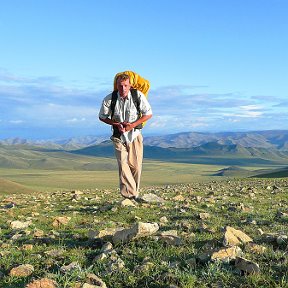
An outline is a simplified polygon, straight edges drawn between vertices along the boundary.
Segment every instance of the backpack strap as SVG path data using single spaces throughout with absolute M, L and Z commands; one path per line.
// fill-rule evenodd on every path
M 117 95 L 118 91 L 116 90 L 115 89 L 112 93 L 111 104 L 110 108 L 111 110 L 111 121 L 114 115 L 116 103 L 118 98 L 118 93 Z
M 138 116 L 140 119 L 141 115 L 140 106 L 140 101 L 137 91 L 137 89 L 130 89 L 131 94 L 132 96 L 133 102 L 138 112 Z M 141 129 L 143 128 L 143 124 L 139 124 L 139 125 L 134 128 L 136 129 Z
M 114 115 L 116 103 L 118 98 L 118 91 L 116 90 L 115 89 L 112 93 L 111 103 L 110 107 L 111 111 L 111 120 L 112 120 Z M 120 138 L 121 134 L 116 126 L 112 126 L 113 134 L 114 137 L 119 138 Z

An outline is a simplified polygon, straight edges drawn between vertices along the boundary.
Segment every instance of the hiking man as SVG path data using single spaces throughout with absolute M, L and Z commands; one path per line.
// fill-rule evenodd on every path
M 152 109 L 145 96 L 141 91 L 132 88 L 129 75 L 124 73 L 120 74 L 117 74 L 115 78 L 117 90 L 105 97 L 103 101 L 99 114 L 99 119 L 103 122 L 113 127 L 113 135 L 110 137 L 113 142 L 114 148 L 119 170 L 119 176 L 120 192 L 123 197 L 140 201 L 139 194 L 139 188 L 142 168 L 143 152 L 143 139 L 140 127 L 146 121 L 152 117 Z

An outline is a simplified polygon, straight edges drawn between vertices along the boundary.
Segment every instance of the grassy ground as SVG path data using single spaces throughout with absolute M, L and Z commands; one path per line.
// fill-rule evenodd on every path
M 99 188 L 118 188 L 118 174 L 117 167 L 114 167 L 114 169 L 105 171 L 99 170 L 95 171 L 67 170 L 21 169 L 0 169 L 0 177 L 10 180 L 36 190 L 43 191 L 53 191 L 56 189 L 92 189 L 96 187 Z M 224 166 L 192 164 L 187 164 L 169 163 L 154 161 L 148 161 L 146 160 L 143 165 L 142 186 L 159 185 L 183 183 L 188 183 L 192 181 L 206 181 L 212 178 L 212 174 Z M 112 165 L 116 161 L 113 159 L 109 159 L 110 163 L 106 158 L 107 163 Z
M 206 287 L 288 287 L 288 243 L 267 242 L 259 229 L 266 233 L 287 233 L 287 219 L 279 216 L 279 212 L 288 212 L 288 179 L 238 179 L 226 181 L 211 181 L 198 175 L 210 175 L 212 167 L 190 166 L 190 170 L 180 170 L 188 167 L 167 164 L 153 163 L 153 169 L 148 167 L 144 174 L 144 185 L 140 194 L 153 193 L 165 199 L 165 204 L 139 204 L 135 207 L 121 207 L 122 197 L 115 192 L 116 180 L 111 180 L 111 176 L 115 177 L 115 171 L 110 174 L 51 171 L 32 171 L 6 170 L 1 171 L 1 176 L 35 188 L 41 189 L 42 193 L 1 194 L 0 224 L 1 230 L 0 287 L 13 288 L 24 287 L 34 279 L 47 278 L 55 280 L 59 287 L 82 287 L 88 273 L 94 273 L 103 279 L 108 287 L 152 287 Z M 139 221 L 159 223 L 161 231 L 176 230 L 182 242 L 178 245 L 167 244 L 155 237 L 146 237 L 113 246 L 115 253 L 104 260 L 95 260 L 104 244 L 110 239 L 100 239 L 88 240 L 88 230 L 98 231 L 109 228 L 130 227 Z M 240 273 L 232 263 L 213 262 L 203 258 L 203 254 L 222 247 L 223 228 L 227 225 L 242 230 L 251 237 L 255 243 L 264 247 L 265 251 L 253 254 L 247 245 L 241 245 L 244 257 L 259 264 L 260 273 L 247 275 Z M 35 267 L 32 275 L 25 277 L 10 276 L 11 269 L 21 264 L 30 264 Z M 31 223 L 27 228 L 18 230 L 12 229 L 10 223 L 15 220 Z M 53 221 L 57 216 L 69 217 L 70 221 L 58 227 L 53 226 Z M 74 269 L 64 273 L 62 267 L 73 262 L 77 263 Z M 83 193 L 77 199 L 71 189 L 81 189 Z M 201 212 L 209 213 L 209 218 L 202 220 L 198 217 Z M 9 208 L 4 205 L 14 202 L 15 206 Z M 187 182 L 182 184 L 168 184 L 182 181 Z M 162 217 L 166 217 L 167 221 L 161 222 Z M 26 244 L 32 244 L 28 250 Z M 158 184 L 150 185 L 151 181 Z

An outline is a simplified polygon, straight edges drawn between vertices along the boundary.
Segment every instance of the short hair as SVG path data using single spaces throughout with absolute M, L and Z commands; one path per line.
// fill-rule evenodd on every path
M 121 82 L 127 80 L 128 78 L 130 83 L 130 78 L 128 74 L 122 73 L 118 75 L 116 79 L 116 83 L 117 83 L 119 79 Z

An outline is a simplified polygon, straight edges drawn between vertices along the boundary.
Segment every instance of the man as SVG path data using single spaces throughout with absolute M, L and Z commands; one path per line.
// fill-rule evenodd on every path
M 143 138 L 141 133 L 141 129 L 135 128 L 152 117 L 152 109 L 144 94 L 138 90 L 136 90 L 138 101 L 138 108 L 141 112 L 140 116 L 136 106 L 135 106 L 131 92 L 131 85 L 129 75 L 124 73 L 116 76 L 117 98 L 114 110 L 114 114 L 111 108 L 112 98 L 112 93 L 106 96 L 103 101 L 99 114 L 99 119 L 105 123 L 113 126 L 113 135 L 111 139 L 113 142 L 119 170 L 119 174 L 120 192 L 123 197 L 139 201 L 139 188 L 142 168 L 143 152 Z

